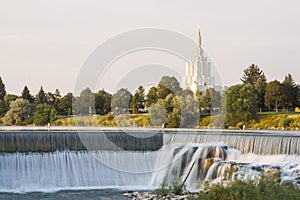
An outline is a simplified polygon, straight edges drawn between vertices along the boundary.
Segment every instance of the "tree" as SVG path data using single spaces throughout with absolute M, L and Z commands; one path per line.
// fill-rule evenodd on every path
M 53 107 L 52 107 L 49 115 L 50 123 L 56 122 L 54 121 L 57 120 L 57 112 L 55 108 Z
M 145 91 L 143 87 L 144 86 L 139 86 L 132 98 L 131 103 L 131 109 L 133 113 L 137 113 L 139 110 L 140 109 L 144 109 L 145 107 L 145 96 L 144 91 Z
M 283 106 L 288 110 L 290 109 L 288 108 L 293 108 L 295 107 L 297 103 L 298 89 L 291 75 L 292 74 L 287 74 L 289 75 L 285 76 L 283 83 L 282 81 L 283 97 L 282 95 L 283 101 Z
M 56 111 L 58 110 L 58 105 L 60 101 L 61 97 L 60 91 L 57 89 L 56 89 L 53 95 L 53 105 Z
M 166 123 L 167 114 L 165 109 L 164 108 L 162 104 L 162 102 L 158 103 L 153 103 L 149 108 L 149 115 L 152 127 L 153 126 L 161 126 Z
M 174 96 L 172 99 L 171 103 L 172 111 L 168 113 L 167 118 L 167 125 L 165 125 L 169 128 L 178 128 L 180 127 L 182 118 L 181 117 L 181 106 L 180 101 L 178 97 L 179 96 Z
M 75 98 L 74 107 L 74 114 L 79 115 L 93 115 L 95 112 L 95 95 L 88 87 L 81 92 L 79 97 Z
M 267 84 L 265 96 L 265 105 L 269 107 L 269 111 L 270 109 L 270 107 L 273 106 L 275 107 L 276 112 L 278 112 L 278 105 L 279 107 L 282 103 L 283 98 L 282 87 L 282 86 L 279 81 L 275 80 L 273 81 L 272 81 Z
M 0 100 L 0 117 L 3 117 L 6 113 L 8 109 L 8 107 L 5 101 L 4 100 Z
M 36 94 L 35 103 L 36 105 L 41 104 L 47 103 L 46 102 L 46 95 L 44 91 L 42 85 L 41 87 L 37 95 Z
M 62 115 L 66 116 L 68 115 L 72 115 L 73 111 L 72 110 L 72 104 L 75 99 L 76 98 L 74 98 L 72 93 L 67 93 L 66 95 L 61 98 L 57 106 L 57 113 L 58 115 Z
M 210 114 L 211 108 L 211 99 L 210 90 L 208 89 L 206 89 L 205 95 L 201 98 L 202 106 L 203 110 L 207 113 Z
M 174 112 L 178 114 L 180 110 L 180 127 L 195 127 L 199 125 L 200 115 L 200 111 L 198 102 L 196 97 L 192 91 L 187 89 L 181 92 L 180 91 L 178 95 L 179 103 L 179 108 L 178 106 L 176 101 L 173 101 L 173 108 L 174 106 L 173 113 L 174 116 Z
M 9 109 L 10 107 L 11 102 L 15 101 L 18 97 L 17 95 L 10 94 L 6 94 L 4 98 L 2 99 L 4 100 L 0 100 L 0 117 L 3 117 Z
M 202 103 L 202 91 L 198 89 L 197 88 L 196 95 L 195 93 L 196 96 L 196 100 L 197 98 L 200 113 L 201 113 Z
M 131 97 L 132 99 L 132 94 L 126 89 L 123 88 L 119 90 L 118 89 L 117 93 L 112 96 L 112 104 L 111 102 L 113 112 L 116 114 L 123 114 L 128 113 L 130 107 Z
M 3 83 L 1 76 L 0 79 L 0 100 L 4 100 L 4 98 L 6 94 L 6 88 L 4 82 Z
M 237 84 L 239 85 L 230 86 L 226 92 L 226 123 L 230 126 L 235 125 L 239 122 L 248 123 L 251 121 L 249 120 L 255 119 L 257 110 L 257 105 L 255 95 L 255 91 L 254 87 L 250 84 Z
M 243 75 L 241 79 L 241 80 L 243 83 L 244 84 L 248 84 L 255 85 L 255 84 L 258 80 L 263 75 L 263 71 L 261 70 L 260 69 L 257 65 L 253 64 L 251 65 L 243 71 Z
M 261 113 L 262 111 L 265 106 L 265 94 L 266 90 L 267 82 L 266 78 L 264 74 L 262 74 L 260 78 L 256 81 L 254 86 L 256 91 L 257 99 L 256 98 L 257 102 L 257 105 L 260 110 Z
M 34 113 L 34 124 L 37 125 L 47 125 L 45 124 L 50 123 L 50 114 L 53 107 L 49 106 L 51 105 L 43 104 L 40 104 L 36 105 L 36 111 Z
M 45 103 L 51 106 L 54 106 L 55 104 L 56 99 L 54 95 L 55 94 L 50 93 L 52 92 L 47 92 L 45 96 Z
M 146 96 L 146 106 L 149 107 L 153 104 L 157 102 L 158 98 L 157 92 L 157 88 L 153 86 L 153 87 L 150 88 Z
M 159 83 L 157 87 L 157 90 L 158 98 L 165 99 L 168 94 L 173 93 L 171 94 L 176 94 L 177 92 L 182 90 L 178 81 L 174 76 L 172 77 L 167 76 L 163 76 Z
M 201 99 L 201 104 L 203 109 L 209 114 L 212 112 L 215 113 L 215 111 L 220 109 L 221 105 L 221 96 L 220 92 L 217 91 L 213 88 L 208 88 L 205 93 L 205 94 Z
M 19 98 L 14 101 L 12 101 L 10 105 L 10 109 L 5 115 L 3 119 L 3 123 L 6 125 L 23 125 L 32 123 L 33 111 L 33 105 L 27 100 L 20 98 Z
M 31 103 L 35 102 L 34 101 L 34 97 L 31 95 L 29 90 L 27 86 L 25 86 L 22 92 L 21 97 L 22 98 L 29 101 Z
M 104 115 L 110 112 L 111 110 L 111 94 L 103 90 L 99 90 L 95 95 L 95 106 L 96 114 L 103 115 Z

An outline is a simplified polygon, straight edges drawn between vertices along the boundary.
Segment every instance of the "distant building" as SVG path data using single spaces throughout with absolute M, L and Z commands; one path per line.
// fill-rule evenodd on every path
M 212 74 L 212 64 L 209 60 L 207 56 L 205 56 L 204 52 L 201 45 L 201 39 L 200 26 L 198 25 L 196 40 L 196 45 L 194 54 L 186 64 L 185 79 L 185 85 L 195 93 L 198 89 L 202 91 L 207 89 L 208 88 L 214 88 L 219 91 L 223 89 L 223 87 L 221 86 L 216 86 L 215 83 L 215 78 Z

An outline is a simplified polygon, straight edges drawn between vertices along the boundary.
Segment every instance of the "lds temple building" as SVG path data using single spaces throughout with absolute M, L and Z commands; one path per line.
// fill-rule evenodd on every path
M 194 54 L 186 64 L 185 77 L 185 83 L 187 87 L 195 93 L 198 89 L 202 91 L 204 91 L 208 88 L 214 88 L 219 91 L 223 88 L 219 86 L 215 86 L 215 77 L 212 76 L 212 64 L 209 60 L 207 56 L 205 56 L 204 51 L 201 45 L 201 41 L 200 26 L 198 25 L 196 40 L 196 45 L 195 49 Z

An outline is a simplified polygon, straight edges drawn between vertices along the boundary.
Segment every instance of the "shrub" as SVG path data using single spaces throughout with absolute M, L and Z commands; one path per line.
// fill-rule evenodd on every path
M 157 194 L 157 195 L 162 197 L 163 196 L 167 196 L 169 194 L 179 195 L 183 194 L 186 190 L 186 185 L 183 185 L 182 182 L 178 181 L 180 182 L 176 182 L 170 183 L 172 184 L 168 186 L 166 183 L 162 183 L 160 187 L 161 188 L 156 189 L 154 193 Z
M 246 200 L 259 199 L 264 200 L 275 199 L 273 200 L 280 199 L 299 199 L 300 193 L 300 189 L 295 187 L 293 184 L 281 184 L 277 181 L 266 179 L 262 179 L 258 182 L 252 181 L 248 181 L 236 180 L 227 184 L 227 185 L 219 183 L 220 184 L 215 184 L 207 186 L 208 192 L 199 194 L 197 197 L 189 197 L 190 200 L 212 200 L 219 199 L 217 200 L 238 199 L 242 199 Z

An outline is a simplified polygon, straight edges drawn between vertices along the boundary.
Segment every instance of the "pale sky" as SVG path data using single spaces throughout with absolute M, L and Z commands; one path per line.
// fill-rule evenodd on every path
M 20 94 L 24 86 L 28 86 L 32 94 L 36 94 L 41 84 L 46 91 L 53 92 L 58 87 L 63 95 L 69 91 L 73 91 L 75 82 L 82 65 L 91 52 L 101 44 L 117 34 L 139 28 L 154 27 L 176 31 L 192 39 L 196 37 L 197 24 L 200 24 L 201 28 L 203 47 L 214 62 L 225 85 L 231 85 L 239 83 L 244 69 L 252 63 L 258 64 L 265 73 L 268 80 L 282 80 L 287 73 L 291 73 L 297 83 L 300 83 L 300 3 L 296 0 L 254 0 L 250 1 L 230 0 L 225 1 L 207 0 L 180 1 L 170 0 L 143 1 L 139 0 L 115 1 L 117 0 L 103 1 L 42 0 L 10 1 L 0 0 L 0 75 L 5 83 L 9 93 Z M 98 86 L 105 89 L 110 87 L 110 77 Z M 177 67 L 184 72 L 184 65 L 179 62 Z

